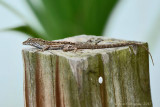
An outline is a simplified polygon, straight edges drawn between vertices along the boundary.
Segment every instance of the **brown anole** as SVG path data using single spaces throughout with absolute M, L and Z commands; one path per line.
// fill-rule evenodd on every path
M 88 42 L 77 42 L 77 43 L 65 41 L 49 41 L 38 38 L 30 38 L 23 42 L 23 45 L 30 45 L 42 50 L 42 51 L 47 50 L 62 50 L 66 52 L 67 51 L 72 51 L 72 50 L 76 51 L 78 49 L 96 49 L 111 48 L 120 47 L 132 45 L 140 45 L 144 47 L 148 52 L 151 57 L 152 61 L 153 62 L 152 56 L 151 55 L 147 48 L 142 45 L 141 43 L 137 42 L 133 42 L 131 41 L 119 43 L 109 44 L 103 44 L 99 45 L 96 43 L 97 44 L 92 44 Z M 99 44 L 99 41 L 98 42 Z M 154 63 L 153 64 L 154 66 Z

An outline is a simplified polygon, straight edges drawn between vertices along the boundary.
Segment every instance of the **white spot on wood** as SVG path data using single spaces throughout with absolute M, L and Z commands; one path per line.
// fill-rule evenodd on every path
M 100 76 L 98 80 L 98 81 L 101 85 L 103 82 L 103 78 Z

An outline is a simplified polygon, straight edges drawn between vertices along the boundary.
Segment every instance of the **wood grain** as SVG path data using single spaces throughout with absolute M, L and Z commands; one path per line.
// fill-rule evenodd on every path
M 25 107 L 123 107 L 142 106 L 152 107 L 151 92 L 150 94 L 149 65 L 148 52 L 144 48 L 140 46 L 125 46 L 125 47 L 102 49 L 96 49 L 92 50 L 90 49 L 67 52 L 63 52 L 62 50 L 50 50 L 42 52 L 37 52 L 37 49 L 33 48 L 25 49 L 22 51 L 24 63 L 24 91 Z M 79 40 L 87 40 L 90 36 L 83 37 L 79 36 L 80 37 L 71 37 L 71 42 L 75 39 L 79 38 Z M 104 43 L 113 42 L 121 42 L 121 40 L 113 39 L 105 39 Z M 103 77 L 103 82 L 100 84 L 98 81 L 99 77 Z M 143 46 L 148 47 L 147 43 L 142 43 Z

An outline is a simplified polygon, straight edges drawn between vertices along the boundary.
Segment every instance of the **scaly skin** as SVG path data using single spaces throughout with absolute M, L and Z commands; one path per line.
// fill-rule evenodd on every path
M 62 49 L 66 51 L 70 51 L 76 49 L 95 49 L 110 48 L 119 47 L 133 45 L 140 45 L 140 44 L 133 42 L 125 42 L 121 43 L 111 44 L 98 45 L 87 43 L 79 42 L 81 43 L 76 43 L 64 41 L 49 41 L 38 38 L 30 38 L 23 42 L 23 45 L 30 45 L 40 49 L 49 50 L 53 50 L 57 49 L 55 50 L 59 49 L 57 48 Z
M 70 44 L 74 45 L 75 43 L 64 41 L 49 41 L 38 38 L 28 38 L 27 40 L 23 42 L 23 45 L 30 45 L 43 50 L 54 50 L 63 49 L 63 46 L 66 44 Z
M 92 44 L 88 42 L 84 43 L 83 42 L 77 43 L 70 42 L 66 41 L 49 41 L 38 38 L 30 38 L 23 42 L 23 45 L 30 45 L 40 49 L 43 51 L 46 50 L 62 50 L 66 52 L 67 51 L 72 51 L 72 50 L 76 51 L 78 49 L 96 49 L 111 48 L 120 47 L 132 45 L 140 45 L 144 47 L 148 52 L 151 57 L 153 65 L 154 65 L 153 61 L 152 56 L 147 48 L 142 45 L 140 44 L 142 43 L 136 42 L 131 42 L 133 41 L 118 43 L 113 44 L 109 44 L 99 45 L 97 44 L 99 41 L 95 44 Z

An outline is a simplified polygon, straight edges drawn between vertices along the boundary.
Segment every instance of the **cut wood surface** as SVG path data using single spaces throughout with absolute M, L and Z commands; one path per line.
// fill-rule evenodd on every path
M 140 46 L 127 46 L 123 47 L 116 48 L 94 49 L 89 49 L 77 50 L 77 52 L 72 51 L 66 52 L 61 51 L 63 50 L 49 50 L 42 52 L 39 51 L 35 48 L 31 48 L 23 49 L 24 71 L 24 89 L 25 107 L 129 107 L 136 106 L 143 107 L 152 107 L 151 94 L 150 90 L 149 69 L 149 56 L 147 51 L 144 47 Z M 126 41 L 115 39 L 109 39 L 101 37 L 89 36 L 77 36 L 75 37 L 67 38 L 63 40 L 74 42 L 85 42 L 92 38 L 100 38 L 105 39 L 100 44 L 106 44 L 124 42 Z M 147 43 L 142 43 L 143 46 L 148 47 Z

